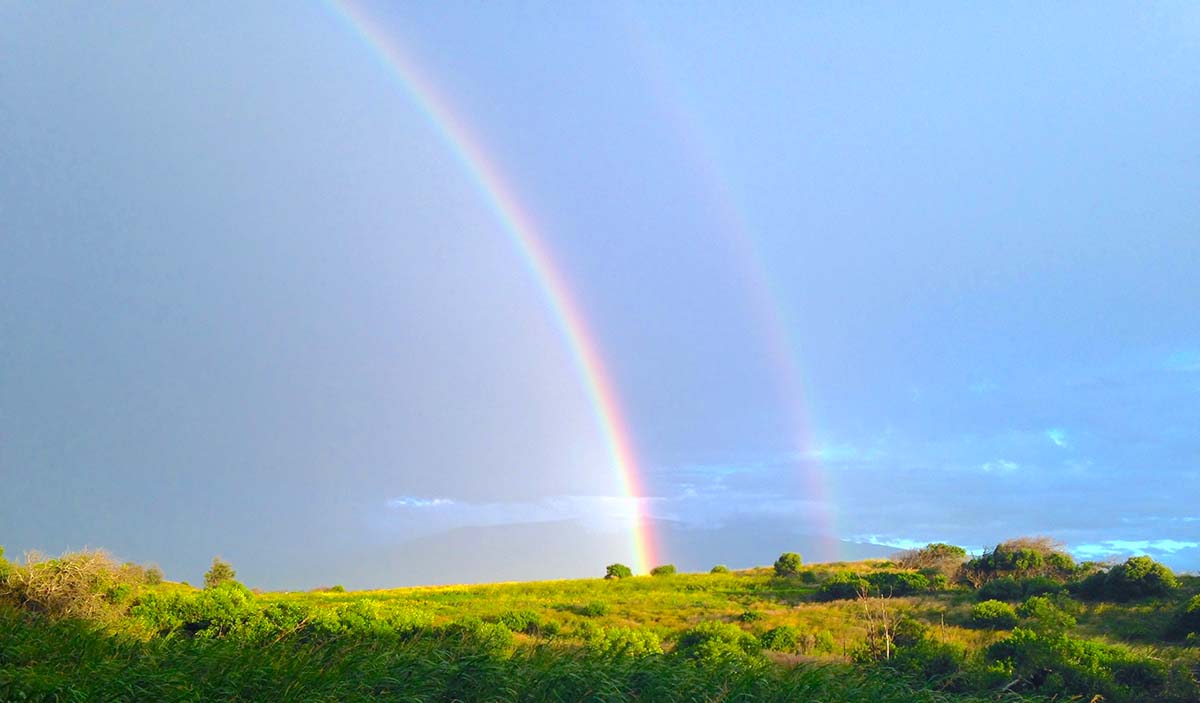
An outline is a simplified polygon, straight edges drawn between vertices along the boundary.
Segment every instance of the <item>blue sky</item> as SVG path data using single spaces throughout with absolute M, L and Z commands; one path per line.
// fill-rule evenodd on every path
M 1200 569 L 1200 199 L 1200 12 L 1190 4 L 910 7 L 828 4 L 678 5 L 417 3 L 362 6 L 456 107 L 537 220 L 605 355 L 636 442 L 665 556 L 686 568 L 760 563 L 831 528 L 839 540 L 897 545 L 940 539 L 976 547 L 1021 534 L 1051 534 L 1091 559 L 1143 550 L 1181 569 Z M 0 542 L 11 551 L 102 546 L 194 582 L 215 553 L 232 560 L 250 584 L 286 588 L 586 575 L 624 555 L 626 515 L 585 390 L 540 291 L 472 182 L 419 109 L 332 4 L 266 3 L 185 6 L 7 4 L 0 14 L 0 444 Z

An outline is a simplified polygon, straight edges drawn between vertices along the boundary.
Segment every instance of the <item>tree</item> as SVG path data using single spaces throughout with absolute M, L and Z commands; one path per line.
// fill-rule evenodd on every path
M 774 569 L 777 576 L 783 577 L 794 576 L 799 573 L 800 568 L 802 565 L 802 557 L 797 553 L 789 552 L 781 554 L 774 564 Z
M 717 574 L 728 573 L 729 571 L 727 566 L 722 564 L 718 564 L 713 567 L 710 571 L 711 574 Z
M 615 563 L 607 566 L 606 569 L 605 579 L 613 580 L 617 579 L 628 578 L 633 575 L 630 567 L 620 563 Z
M 230 564 L 222 560 L 218 557 L 214 557 L 211 568 L 204 576 L 205 588 L 213 588 L 227 582 L 235 581 L 236 577 L 236 572 Z
M 653 576 L 670 576 L 676 574 L 676 567 L 672 564 L 668 564 L 657 566 L 651 569 L 650 574 Z
M 1178 586 L 1178 582 L 1171 570 L 1163 564 L 1156 562 L 1147 556 L 1134 556 L 1122 564 L 1113 567 L 1104 579 L 1104 591 L 1106 596 L 1114 600 L 1123 601 L 1142 597 L 1166 595 Z

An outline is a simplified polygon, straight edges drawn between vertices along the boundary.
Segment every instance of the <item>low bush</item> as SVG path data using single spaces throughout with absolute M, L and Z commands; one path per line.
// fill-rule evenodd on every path
M 679 636 L 675 651 L 686 658 L 707 662 L 713 662 L 723 660 L 741 660 L 758 654 L 761 650 L 761 645 L 755 637 L 733 624 L 715 621 L 708 621 L 699 624 L 685 631 Z
M 1024 591 L 1020 583 L 1014 578 L 1010 576 L 1004 576 L 989 581 L 981 586 L 976 593 L 977 598 L 982 601 L 995 600 L 1014 602 L 1022 600 Z
M 722 574 L 729 573 L 729 568 L 723 564 L 719 564 L 712 567 L 709 574 Z
M 795 653 L 801 650 L 802 638 L 802 633 L 798 628 L 788 625 L 784 625 L 767 630 L 760 638 L 761 645 L 764 649 L 784 653 Z
M 830 577 L 826 582 L 819 587 L 816 596 L 818 600 L 826 601 L 856 598 L 870 589 L 870 585 L 867 580 L 851 572 L 839 572 Z
M 1016 610 L 1010 604 L 997 600 L 988 600 L 977 604 L 971 609 L 971 623 L 977 627 L 991 629 L 1011 629 L 1017 625 L 1019 620 Z
M 650 575 L 655 576 L 670 576 L 676 574 L 676 567 L 672 564 L 662 565 L 651 568 Z
M 659 637 L 653 632 L 645 628 L 617 627 L 594 628 L 588 635 L 585 641 L 585 645 L 589 652 L 603 656 L 630 657 L 642 657 L 662 653 L 663 651 Z

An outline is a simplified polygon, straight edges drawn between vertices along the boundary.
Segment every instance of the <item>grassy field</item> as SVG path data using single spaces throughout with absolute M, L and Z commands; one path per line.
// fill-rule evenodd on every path
M 1197 650 L 1179 629 L 1180 615 L 1200 590 L 1200 579 L 1182 576 L 1164 595 L 1116 602 L 1072 598 L 1060 584 L 1059 593 L 1000 606 L 1019 615 L 1004 627 L 981 626 L 975 614 L 982 592 L 953 580 L 901 596 L 874 591 L 831 600 L 830 584 L 857 577 L 880 582 L 916 573 L 886 561 L 807 565 L 783 577 L 770 568 L 722 573 L 409 588 L 373 591 L 251 592 L 233 580 L 203 589 L 145 578 L 137 567 L 120 566 L 100 555 L 71 556 L 9 568 L 8 586 L 0 591 L 0 701 L 145 701 L 270 700 L 293 701 L 952 701 L 1023 700 L 1196 701 Z

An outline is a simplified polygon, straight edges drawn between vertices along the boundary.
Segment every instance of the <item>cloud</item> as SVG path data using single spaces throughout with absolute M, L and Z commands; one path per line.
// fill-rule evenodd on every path
M 1070 551 L 1080 557 L 1087 559 L 1100 559 L 1117 555 L 1145 555 L 1166 554 L 1171 555 L 1186 549 L 1194 549 L 1200 546 L 1200 542 L 1167 539 L 1145 540 L 1132 540 L 1112 539 L 1096 543 L 1082 544 L 1071 547 Z
M 426 508 L 450 506 L 455 504 L 455 501 L 445 498 L 422 498 L 410 496 L 401 496 L 403 497 L 393 498 L 386 501 L 387 507 L 395 509 L 414 508 Z
M 1052 428 L 1045 431 L 1045 435 L 1052 443 L 1061 448 L 1065 448 L 1069 447 L 1066 433 L 1064 430 L 1056 428 Z
M 988 473 L 1001 473 L 1005 474 L 1014 472 L 1021 468 L 1019 464 L 1012 461 L 1001 459 L 987 462 L 980 466 L 981 470 Z

